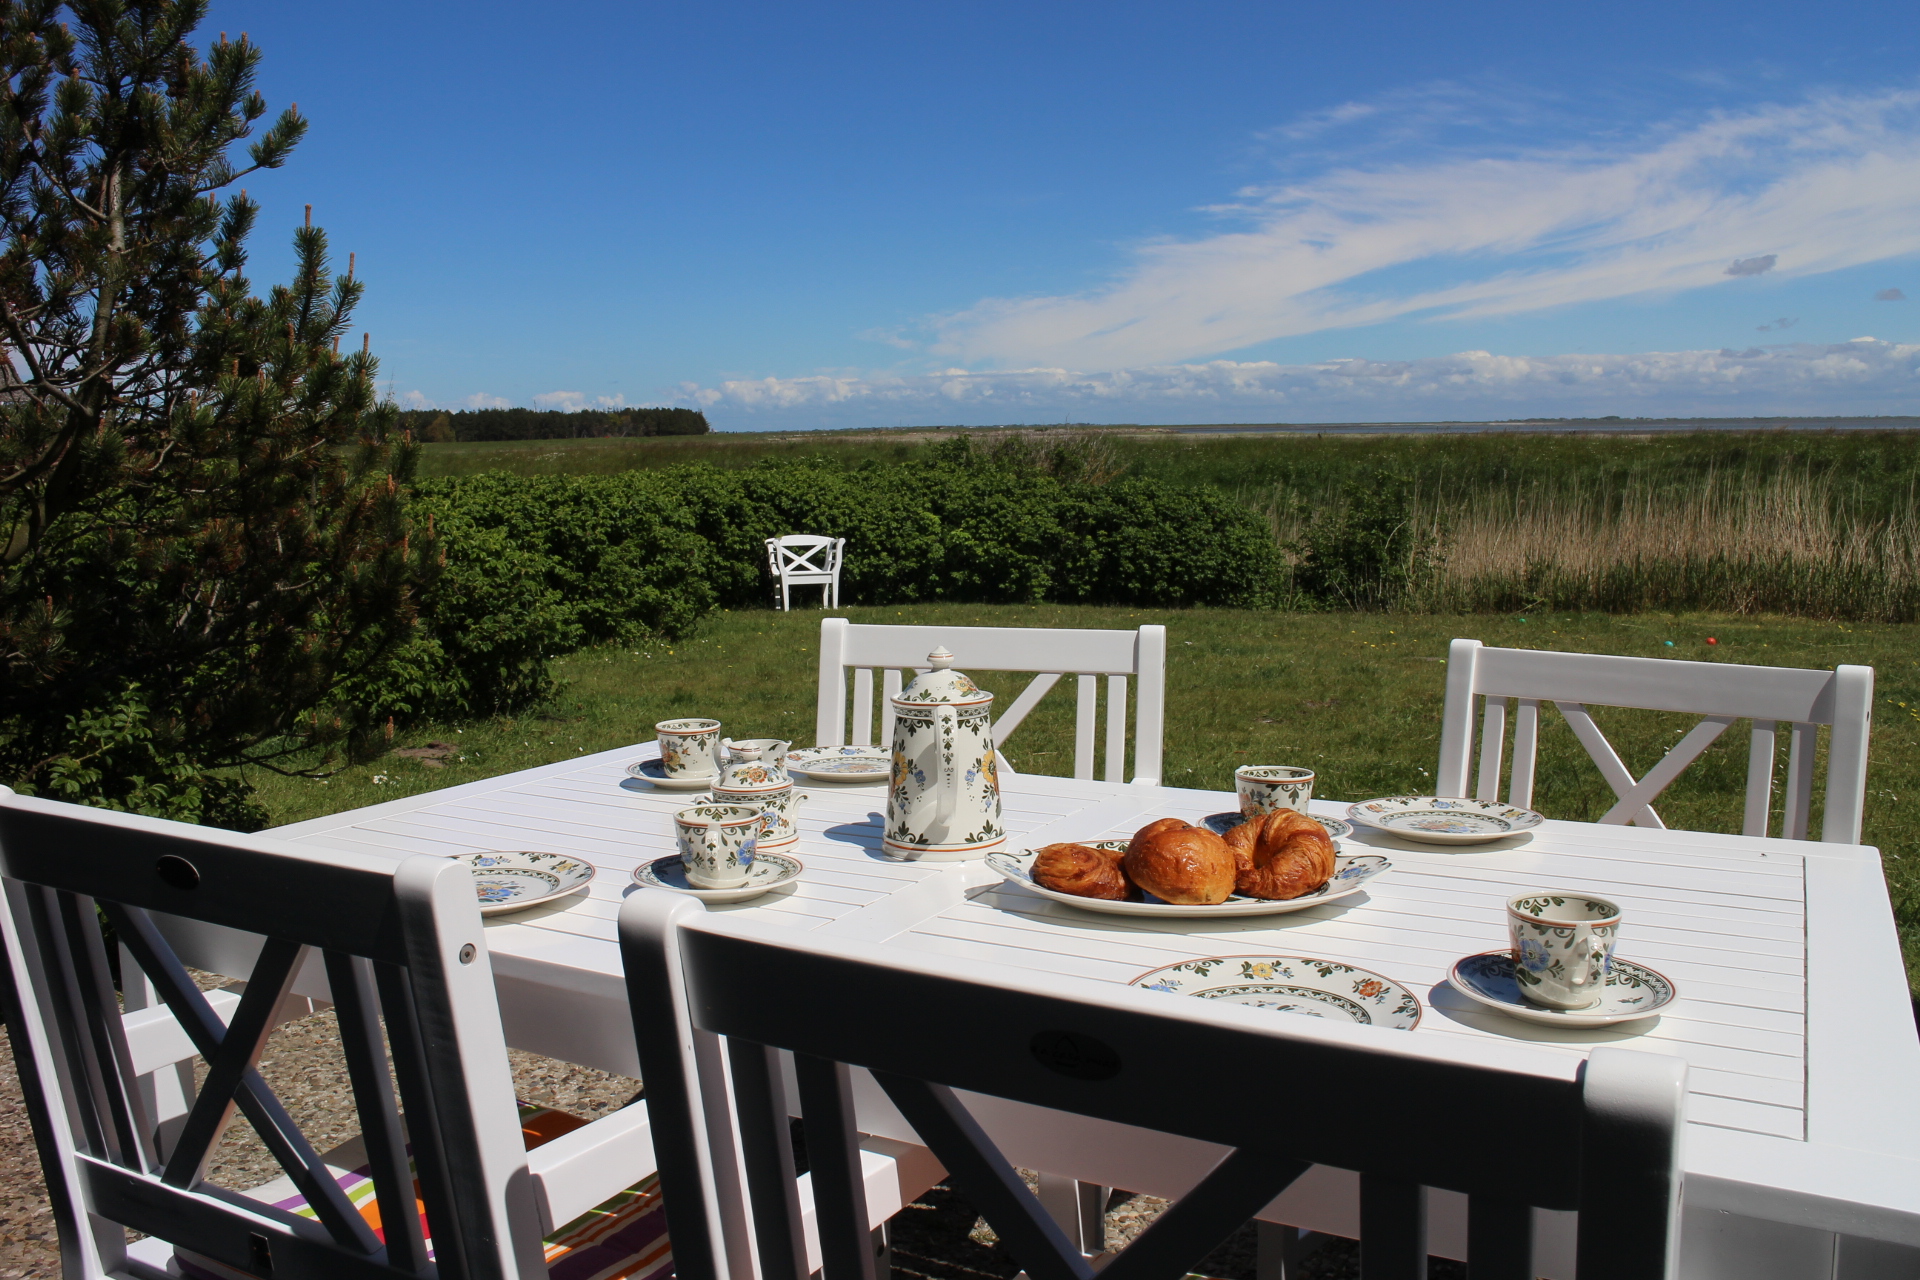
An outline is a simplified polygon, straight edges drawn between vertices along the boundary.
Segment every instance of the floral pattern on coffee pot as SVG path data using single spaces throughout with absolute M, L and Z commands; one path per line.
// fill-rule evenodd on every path
M 807 793 L 799 792 L 782 766 L 788 742 L 776 740 L 759 740 L 735 742 L 728 740 L 730 761 L 711 790 L 710 797 L 715 803 L 746 805 L 759 808 L 770 816 L 770 824 L 758 839 L 756 847 L 763 849 L 781 848 L 796 843 L 800 834 L 794 819 L 799 805 L 808 799 Z M 763 747 L 769 744 L 778 751 L 772 760 L 761 759 Z
M 930 668 L 890 700 L 893 712 L 892 766 L 883 849 L 888 856 L 902 859 L 951 861 L 978 858 L 1001 847 L 1005 841 L 992 730 L 992 697 L 963 673 L 951 669 L 955 656 L 942 646 L 927 656 Z

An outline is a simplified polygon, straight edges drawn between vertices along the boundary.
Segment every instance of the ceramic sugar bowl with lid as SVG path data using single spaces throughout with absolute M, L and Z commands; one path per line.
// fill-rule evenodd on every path
M 743 742 L 731 742 L 729 753 L 730 760 L 710 790 L 714 803 L 752 805 L 773 816 L 773 821 L 756 843 L 759 849 L 781 848 L 797 842 L 799 833 L 794 820 L 798 806 L 808 798 L 798 791 L 778 759 L 770 761 L 761 759 L 761 747 Z M 777 743 L 782 757 L 787 744 Z
M 927 656 L 930 668 L 889 700 L 893 713 L 892 760 L 883 853 L 898 859 L 953 861 L 980 858 L 1002 846 L 1005 839 L 991 727 L 993 695 L 979 688 L 965 673 L 953 670 L 954 655 L 942 646 Z

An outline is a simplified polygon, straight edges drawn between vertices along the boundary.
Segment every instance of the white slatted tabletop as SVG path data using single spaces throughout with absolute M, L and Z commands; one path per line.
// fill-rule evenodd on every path
M 797 855 L 807 870 L 796 888 L 730 907 L 811 929 L 966 961 L 983 959 L 1033 970 L 1125 981 L 1162 964 L 1205 956 L 1262 953 L 1311 956 L 1375 970 L 1413 989 L 1427 1009 L 1415 1036 L 1518 1039 L 1578 1053 L 1602 1043 L 1681 1055 L 1690 1063 L 1689 1203 L 1810 1226 L 1920 1243 L 1920 1058 L 1878 855 L 1870 848 L 1549 821 L 1529 839 L 1460 848 L 1418 845 L 1361 828 L 1347 843 L 1389 854 L 1395 865 L 1360 894 L 1300 912 L 1203 924 L 1090 914 L 1005 885 L 982 864 L 899 864 L 878 854 L 884 789 L 804 782 Z M 516 1046 L 607 1069 L 636 1074 L 614 923 L 636 865 L 674 852 L 670 814 L 690 799 L 626 777 L 625 765 L 654 754 L 649 743 L 281 828 L 280 837 L 389 856 L 526 847 L 584 856 L 601 870 L 586 896 L 492 920 L 487 929 L 509 1038 Z M 1591 891 L 1623 905 L 1622 954 L 1665 973 L 1680 996 L 1660 1019 L 1585 1032 L 1516 1021 L 1465 1000 L 1444 981 L 1456 958 L 1505 945 L 1504 901 L 1510 894 L 1535 887 Z M 1230 794 L 1010 774 L 1003 795 L 1011 846 L 1126 836 L 1154 817 L 1198 818 L 1233 806 Z M 1315 803 L 1318 812 L 1338 817 L 1345 805 Z

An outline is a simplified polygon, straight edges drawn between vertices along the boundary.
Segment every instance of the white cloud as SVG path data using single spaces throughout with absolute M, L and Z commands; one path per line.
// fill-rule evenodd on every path
M 1147 243 L 1110 285 L 1079 295 L 989 299 L 933 321 L 932 354 L 967 365 L 1053 364 L 1080 369 L 1122 369 L 1209 356 L 1284 337 L 1405 317 L 1467 318 L 1517 314 L 1563 305 L 1703 287 L 1752 288 L 1727 273 L 1792 278 L 1920 252 L 1920 93 L 1900 92 L 1757 108 L 1662 132 L 1633 146 L 1592 145 L 1335 170 L 1314 178 L 1248 190 L 1215 212 L 1240 220 L 1241 228 L 1198 239 Z M 1365 116 L 1364 104 L 1348 104 L 1290 127 L 1299 137 Z
M 458 403 L 461 408 L 472 410 L 512 407 L 512 402 L 506 398 L 486 393 L 473 393 Z
M 584 393 L 564 390 L 538 394 L 533 397 L 534 406 L 544 410 L 575 412 L 590 408 L 609 409 L 625 407 L 624 395 L 589 397 Z
M 1073 421 L 1154 422 L 1469 420 L 1531 416 L 1634 416 L 1910 413 L 1920 392 L 1920 346 L 1864 338 L 1845 343 L 1728 350 L 1528 357 L 1475 351 L 1408 361 L 1336 360 L 1304 365 L 1219 360 L 1089 373 L 1058 368 L 987 372 L 954 369 L 918 376 L 820 376 L 727 381 L 716 387 L 682 386 L 680 400 L 712 413 L 717 427 L 813 427 Z
M 434 409 L 439 407 L 436 403 L 417 390 L 412 390 L 398 397 L 397 402 L 404 409 L 415 410 Z

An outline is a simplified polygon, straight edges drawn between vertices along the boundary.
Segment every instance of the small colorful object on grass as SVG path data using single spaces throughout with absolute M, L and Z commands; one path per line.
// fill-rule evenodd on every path
M 1717 645 L 1717 639 L 1713 637 L 1707 637 L 1705 642 L 1709 645 Z

